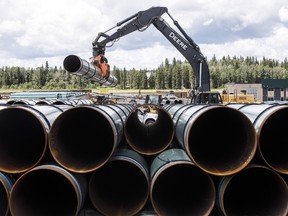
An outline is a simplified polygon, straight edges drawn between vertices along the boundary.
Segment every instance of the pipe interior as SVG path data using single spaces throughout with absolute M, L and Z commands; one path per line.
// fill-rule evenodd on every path
M 227 216 L 238 215 L 287 215 L 288 190 L 287 185 L 283 179 L 276 173 L 265 168 L 249 168 L 251 169 L 244 170 L 236 174 L 230 181 L 227 187 L 224 192 L 223 196 L 224 198 L 223 202 L 223 206 Z
M 242 113 L 232 108 L 224 107 L 219 107 L 210 109 L 201 114 L 193 123 L 193 125 L 189 128 L 188 139 L 188 153 L 196 164 L 208 172 L 217 175 L 227 175 L 238 171 L 248 164 L 252 158 L 256 150 L 256 132 L 250 120 Z
M 9 107 L 11 108 L 2 109 L 0 113 L 0 159 L 0 169 L 4 171 L 13 173 L 25 171 L 35 165 L 43 156 L 44 152 L 46 148 L 46 143 L 47 135 L 45 130 L 39 119 L 34 115 L 28 111 L 23 109 L 14 107 Z
M 69 170 L 80 172 L 84 172 L 93 171 L 107 161 L 113 152 L 113 150 L 117 141 L 115 141 L 117 138 L 111 125 L 107 118 L 109 118 L 93 108 L 81 107 L 79 108 L 73 108 L 64 112 L 56 119 L 51 128 L 50 133 L 50 145 L 51 153 L 58 162 Z
M 80 69 L 81 63 L 80 59 L 76 56 L 74 55 L 70 55 L 66 57 L 63 62 L 64 67 L 68 72 L 72 73 L 78 71 Z
M 89 189 L 90 199 L 97 210 L 101 212 L 105 215 L 133 215 L 142 209 L 145 204 L 148 197 L 149 190 L 148 179 L 148 174 L 144 173 L 139 167 L 132 163 L 136 162 L 129 162 L 125 160 L 113 160 L 108 162 L 103 166 L 97 170 L 93 173 L 89 183 Z
M 288 108 L 283 108 L 271 114 L 263 124 L 262 128 L 259 132 L 259 147 L 261 155 L 269 165 L 277 171 L 281 172 L 288 175 L 288 170 L 287 147 L 287 137 L 288 125 L 286 119 L 288 115 Z
M 75 189 L 70 181 L 63 175 L 57 172 L 52 171 L 44 169 L 45 170 L 36 170 L 23 174 L 19 180 L 15 184 L 13 188 L 11 193 L 10 204 L 11 213 L 14 215 L 44 216 L 59 215 L 76 215 L 77 211 L 77 207 L 79 207 L 79 201 L 76 194 Z
M 160 152 L 166 148 L 172 141 L 174 134 L 174 127 L 172 119 L 168 113 L 162 109 L 157 109 L 158 113 L 158 116 L 155 122 L 151 124 L 144 124 L 140 122 L 138 117 L 137 110 L 131 112 L 127 119 L 125 126 L 125 137 L 128 144 L 136 151 L 140 153 L 147 154 L 155 154 Z
M 176 164 L 166 169 L 159 174 L 156 179 L 152 179 L 151 196 L 152 203 L 156 212 L 160 215 L 208 215 L 214 205 L 215 194 L 215 190 L 214 185 L 212 181 L 207 174 L 197 167 L 191 164 Z

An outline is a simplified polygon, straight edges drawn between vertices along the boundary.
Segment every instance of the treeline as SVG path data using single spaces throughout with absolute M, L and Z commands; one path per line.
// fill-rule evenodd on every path
M 260 60 L 254 57 L 236 57 L 225 56 L 218 60 L 215 56 L 208 62 L 210 72 L 211 84 L 211 88 L 219 88 L 230 82 L 239 83 L 261 83 L 261 79 L 271 78 L 284 79 L 288 78 L 288 59 L 286 58 L 282 61 L 272 59 L 268 59 L 264 57 Z M 44 63 L 46 64 L 36 68 L 10 67 L 2 67 L 0 70 L 0 89 L 49 89 L 53 90 L 76 89 L 96 89 L 101 85 L 82 77 L 70 74 L 61 67 L 50 67 L 48 62 Z M 130 70 L 122 69 L 114 67 L 112 71 L 113 75 L 118 79 L 118 84 L 117 88 L 122 89 L 190 89 L 194 87 L 195 81 L 192 66 L 186 61 L 183 62 L 174 58 L 171 63 L 167 58 L 156 70 L 150 70 L 144 69 L 138 70 L 134 69 Z

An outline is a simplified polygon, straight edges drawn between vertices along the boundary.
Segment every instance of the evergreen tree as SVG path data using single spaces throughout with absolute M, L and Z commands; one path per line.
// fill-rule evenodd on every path
M 183 67 L 182 68 L 182 78 L 183 88 L 187 89 L 191 89 L 191 84 L 189 74 L 189 65 L 188 67 L 187 63 L 184 63 Z
M 151 71 L 148 81 L 148 88 L 153 89 L 157 88 L 156 87 L 155 82 L 155 71 Z

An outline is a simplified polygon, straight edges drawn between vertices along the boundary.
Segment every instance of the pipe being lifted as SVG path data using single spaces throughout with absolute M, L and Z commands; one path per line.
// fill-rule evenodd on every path
M 175 135 L 176 139 L 182 148 L 185 149 L 192 160 L 195 164 L 205 171 L 211 174 L 220 176 L 233 174 L 239 171 L 249 164 L 253 157 L 257 149 L 256 134 L 255 130 L 250 120 L 242 113 L 235 109 L 220 105 L 185 105 L 178 104 L 166 108 L 171 115 L 175 126 Z
M 102 75 L 101 70 L 99 67 L 95 66 L 87 61 L 75 55 L 70 55 L 65 58 L 63 63 L 65 70 L 66 70 L 70 73 L 80 76 L 82 76 L 88 79 L 99 83 L 110 87 L 114 87 L 116 86 L 118 81 L 116 77 L 110 74 L 109 78 L 104 78 Z

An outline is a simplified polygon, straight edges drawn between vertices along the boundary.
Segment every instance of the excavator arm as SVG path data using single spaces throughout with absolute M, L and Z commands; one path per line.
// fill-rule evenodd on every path
M 112 43 L 111 47 L 117 39 L 124 36 L 137 30 L 142 31 L 143 31 L 150 26 L 157 17 L 159 17 L 166 12 L 167 12 L 167 8 L 163 7 L 153 7 L 149 9 L 144 11 L 141 11 L 129 17 L 122 21 L 117 23 L 113 28 L 106 30 L 108 31 L 98 33 L 97 37 L 96 38 L 92 43 L 93 47 L 93 56 L 97 56 L 99 54 L 104 54 L 105 52 L 105 46 L 106 48 L 108 43 L 112 42 Z M 116 32 L 110 35 L 106 34 L 109 31 L 119 26 L 123 26 L 120 28 L 118 28 Z M 102 41 L 99 40 L 102 39 Z
M 181 54 L 185 57 L 192 67 L 196 79 L 195 90 L 198 91 L 210 91 L 210 75 L 208 65 L 205 58 L 201 52 L 198 45 L 187 35 L 183 29 L 179 24 L 169 13 L 167 7 L 153 7 L 143 11 L 141 11 L 133 15 L 118 23 L 112 28 L 104 32 L 100 32 L 92 43 L 93 47 L 93 57 L 95 58 L 104 57 L 105 53 L 105 48 L 110 46 L 107 45 L 109 42 L 111 47 L 117 39 L 135 31 L 144 31 L 152 24 L 160 31 Z M 168 23 L 161 17 L 165 12 L 172 20 L 174 24 L 182 34 L 181 35 L 176 31 L 170 27 Z M 107 32 L 117 27 L 119 27 L 115 33 L 108 35 Z

